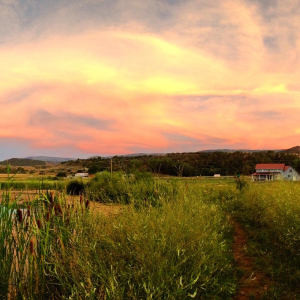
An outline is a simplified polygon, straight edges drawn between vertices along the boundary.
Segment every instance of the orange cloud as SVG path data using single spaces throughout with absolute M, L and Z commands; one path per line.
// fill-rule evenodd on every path
M 0 138 L 27 139 L 32 148 L 45 149 L 65 147 L 84 153 L 124 153 L 140 151 L 185 151 L 207 148 L 241 147 L 257 148 L 284 148 L 298 143 L 299 137 L 300 88 L 297 80 L 300 76 L 300 63 L 296 53 L 300 51 L 300 38 L 295 33 L 295 26 L 300 24 L 299 17 L 282 18 L 286 22 L 284 28 L 279 28 L 278 18 L 265 19 L 259 7 L 252 2 L 240 1 L 223 1 L 214 6 L 208 3 L 200 10 L 201 5 L 196 1 L 190 1 L 169 7 L 173 26 L 167 26 L 155 31 L 139 20 L 127 22 L 125 28 L 120 25 L 86 28 L 77 32 L 49 31 L 37 37 L 29 39 L 27 34 L 21 35 L 20 41 L 0 44 L 0 102 L 2 108 L 0 112 Z M 291 11 L 279 4 L 268 13 L 277 15 L 281 11 L 294 16 Z M 289 42 L 285 37 L 287 30 L 294 40 Z

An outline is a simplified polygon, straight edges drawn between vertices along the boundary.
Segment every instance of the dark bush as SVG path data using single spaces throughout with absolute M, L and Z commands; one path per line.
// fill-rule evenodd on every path
M 56 177 L 67 177 L 67 173 L 63 171 L 59 171 L 56 175 Z
M 93 165 L 89 167 L 88 172 L 90 174 L 95 174 L 101 171 L 103 171 L 103 167 L 102 169 L 101 167 L 96 165 Z
M 76 180 L 72 180 L 67 184 L 66 189 L 67 194 L 72 195 L 79 195 L 84 193 L 85 189 L 84 183 L 81 181 Z

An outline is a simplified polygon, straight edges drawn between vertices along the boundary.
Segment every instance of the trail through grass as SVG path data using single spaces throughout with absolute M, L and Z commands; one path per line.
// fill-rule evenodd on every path
M 232 219 L 231 222 L 234 229 L 233 253 L 237 266 L 238 270 L 241 272 L 237 292 L 234 299 L 238 300 L 257 299 L 261 299 L 267 292 L 270 285 L 270 280 L 262 270 L 255 266 L 254 260 L 255 258 L 250 256 L 247 252 L 248 238 L 246 233 L 240 224 L 236 221 Z
M 300 193 L 300 187 L 299 183 L 287 182 L 272 182 L 260 184 L 253 183 L 240 192 L 229 186 L 224 189 L 209 192 L 207 197 L 208 201 L 220 200 L 224 209 L 238 221 L 244 229 L 248 236 L 247 243 L 246 254 L 253 258 L 254 268 L 263 271 L 270 280 L 270 287 L 265 294 L 266 299 L 296 299 L 300 292 L 299 288 L 300 284 Z

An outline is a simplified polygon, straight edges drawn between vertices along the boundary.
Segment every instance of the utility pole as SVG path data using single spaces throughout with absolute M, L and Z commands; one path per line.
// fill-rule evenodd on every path
M 112 178 L 113 166 L 113 160 L 111 157 L 110 162 L 110 168 L 111 176 Z

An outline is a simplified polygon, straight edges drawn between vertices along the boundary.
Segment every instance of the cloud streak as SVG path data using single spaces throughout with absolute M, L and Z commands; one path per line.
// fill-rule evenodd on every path
M 124 153 L 133 152 L 143 149 L 150 151 L 194 151 L 212 147 L 219 148 L 243 147 L 248 148 L 285 148 L 299 143 L 300 84 L 296 78 L 300 78 L 300 37 L 298 31 L 300 24 L 300 3 L 296 0 L 290 0 L 284 4 L 279 1 L 207 1 L 149 1 L 101 0 L 74 1 L 0 0 L 0 104 L 0 138 L 18 140 L 32 150 L 37 149 L 42 154 L 55 147 L 78 155 Z

